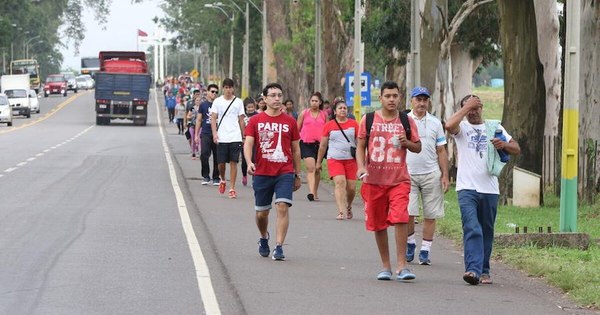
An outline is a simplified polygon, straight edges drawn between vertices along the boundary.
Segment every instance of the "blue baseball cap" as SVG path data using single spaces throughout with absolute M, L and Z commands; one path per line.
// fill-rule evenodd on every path
M 411 94 L 411 98 L 414 97 L 421 95 L 428 96 L 426 97 L 431 97 L 430 94 L 430 93 L 427 88 L 423 87 L 416 87 L 412 89 Z

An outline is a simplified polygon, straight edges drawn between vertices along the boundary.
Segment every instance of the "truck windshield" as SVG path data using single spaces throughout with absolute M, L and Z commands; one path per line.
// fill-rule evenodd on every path
M 7 90 L 4 92 L 5 94 L 8 98 L 26 98 L 27 96 L 27 91 L 25 90 L 15 89 L 17 90 Z

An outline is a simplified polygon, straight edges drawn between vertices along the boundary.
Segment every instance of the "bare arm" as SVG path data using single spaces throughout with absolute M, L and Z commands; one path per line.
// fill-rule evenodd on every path
M 301 156 L 300 151 L 299 140 L 295 140 L 297 141 L 292 141 L 292 150 L 294 169 L 295 176 L 294 185 L 294 191 L 298 190 L 301 186 L 301 182 L 300 178 L 296 175 L 300 174 L 301 168 Z
M 244 134 L 245 124 L 244 119 L 244 115 L 240 115 L 238 118 L 238 123 L 240 127 L 240 131 L 243 139 L 245 138 Z
M 444 192 L 447 192 L 449 187 L 448 162 L 448 158 L 447 151 L 445 145 L 439 145 L 436 149 L 438 157 L 438 162 L 441 173 L 441 180 L 442 188 Z
M 203 115 L 199 112 L 197 115 L 196 121 L 195 136 L 196 142 L 198 142 L 200 133 L 201 126 L 202 120 Z
M 329 137 L 323 136 L 321 139 L 320 143 L 317 157 L 316 166 L 317 170 L 320 170 L 322 167 L 322 163 L 324 156 L 325 158 L 325 153 L 327 150 L 328 145 L 328 141 Z
M 505 142 L 497 138 L 493 138 L 491 141 L 495 148 L 498 149 L 503 150 L 512 155 L 520 155 L 521 150 L 519 145 L 518 142 L 513 139 L 512 138 L 509 142 Z
M 304 116 L 304 111 L 302 111 L 299 115 L 297 121 L 298 130 L 299 132 L 303 129 L 302 128 Z
M 254 144 L 254 137 L 252 136 L 246 136 L 243 146 L 243 150 L 244 158 L 245 159 L 248 166 L 247 170 L 249 175 L 254 175 L 255 169 L 255 165 L 252 160 L 252 155 Z
M 216 143 L 218 142 L 217 125 L 217 113 L 211 113 L 211 128 L 213 137 L 213 141 Z
M 460 131 L 460 123 L 463 119 L 471 110 L 476 109 L 481 106 L 481 102 L 479 98 L 475 97 L 470 97 L 459 111 L 456 112 L 446 121 L 445 128 L 447 131 L 454 135 L 458 134 Z
M 366 173 L 366 163 L 365 165 L 366 157 L 366 151 L 365 153 L 366 145 L 366 139 L 362 138 L 357 138 L 357 148 L 356 155 L 357 167 L 358 167 L 357 171 L 357 175 L 359 179 L 362 174 Z

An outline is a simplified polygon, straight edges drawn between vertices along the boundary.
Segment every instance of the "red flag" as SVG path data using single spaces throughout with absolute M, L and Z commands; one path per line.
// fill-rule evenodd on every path
M 137 35 L 140 36 L 147 36 L 149 35 L 145 32 L 139 29 L 136 31 L 138 32 Z

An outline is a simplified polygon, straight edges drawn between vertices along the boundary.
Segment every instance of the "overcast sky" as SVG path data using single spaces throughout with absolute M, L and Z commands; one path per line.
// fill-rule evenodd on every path
M 155 25 L 152 19 L 156 16 L 163 17 L 162 11 L 158 6 L 159 0 L 145 0 L 139 4 L 131 4 L 131 0 L 113 0 L 110 9 L 110 16 L 107 20 L 106 28 L 104 31 L 94 17 L 94 13 L 86 9 L 84 13 L 84 18 L 86 29 L 85 38 L 81 43 L 79 55 L 75 55 L 73 48 L 73 44 L 69 43 L 68 49 L 61 49 L 64 59 L 62 69 L 71 68 L 75 70 L 80 70 L 80 57 L 98 56 L 98 52 L 104 50 L 136 50 L 136 43 L 137 29 L 140 29 L 151 35 L 155 32 Z M 139 50 L 144 50 L 148 47 L 140 46 Z

